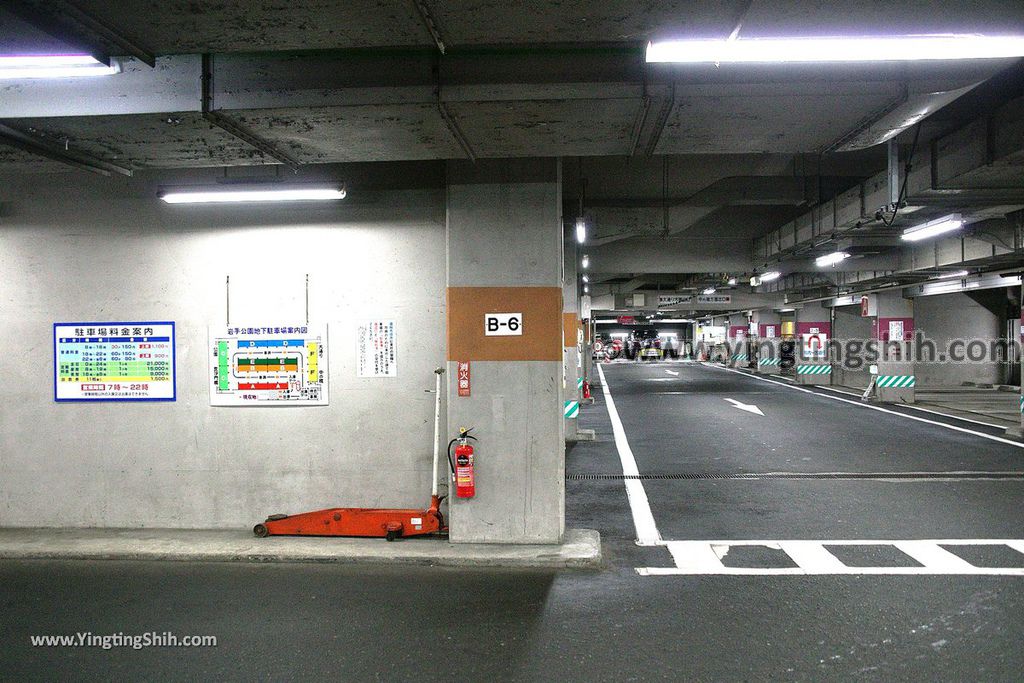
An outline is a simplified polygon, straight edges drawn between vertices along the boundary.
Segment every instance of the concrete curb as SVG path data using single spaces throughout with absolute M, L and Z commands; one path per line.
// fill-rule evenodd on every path
M 588 441 L 596 441 L 596 432 L 592 429 L 577 429 L 576 437 L 575 439 L 567 438 L 566 443 L 574 443 Z
M 458 544 L 439 538 L 411 538 L 389 543 L 381 539 L 306 537 L 276 537 L 257 539 L 248 531 L 234 530 L 0 528 L 0 559 L 100 560 L 280 563 L 310 562 L 322 563 L 422 565 L 426 566 L 591 569 L 600 568 L 602 559 L 599 533 L 593 530 L 567 529 L 561 545 L 538 545 Z

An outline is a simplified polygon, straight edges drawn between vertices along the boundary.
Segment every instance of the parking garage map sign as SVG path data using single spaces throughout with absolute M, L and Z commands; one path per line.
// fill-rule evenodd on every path
M 258 326 L 230 326 L 226 328 L 210 328 L 210 404 L 216 406 L 275 406 L 328 405 L 328 364 L 327 325 L 275 325 Z
M 78 322 L 80 323 L 54 323 L 54 399 L 58 402 L 111 401 L 174 401 L 176 397 L 175 356 L 175 328 L 173 322 Z

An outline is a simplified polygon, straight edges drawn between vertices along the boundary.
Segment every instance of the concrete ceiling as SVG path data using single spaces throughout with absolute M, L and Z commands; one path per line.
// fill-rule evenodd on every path
M 261 166 L 289 158 L 315 176 L 314 165 L 558 155 L 564 159 L 566 216 L 574 216 L 583 195 L 597 280 L 658 278 L 659 285 L 695 283 L 757 266 L 752 242 L 814 211 L 817 205 L 885 170 L 885 146 L 837 154 L 840 144 L 908 125 L 899 117 L 926 111 L 920 144 L 953 145 L 940 159 L 955 158 L 960 138 L 949 137 L 976 119 L 1015 120 L 1021 116 L 1005 108 L 1024 84 L 1024 69 L 1014 60 L 899 64 L 675 67 L 643 63 L 643 44 L 652 38 L 723 37 L 741 25 L 741 37 L 955 32 L 1024 35 L 1024 4 L 981 0 L 958 5 L 936 0 L 753 0 L 657 2 L 564 0 L 556 3 L 413 0 L 273 0 L 9 0 L 0 9 L 0 53 L 86 51 L 127 56 L 117 77 L 54 82 L 0 82 L 0 124 L 39 144 L 131 170 Z M 993 143 L 1012 150 L 958 174 L 956 188 L 1004 190 L 1024 183 L 1024 142 L 1013 125 L 999 125 Z M 0 173 L 44 173 L 68 168 L 56 161 L 0 145 Z M 256 146 L 202 116 L 200 52 L 213 55 L 210 110 L 262 142 Z M 912 139 L 906 131 L 898 138 L 906 155 Z M 1004 195 L 991 205 L 1015 209 Z

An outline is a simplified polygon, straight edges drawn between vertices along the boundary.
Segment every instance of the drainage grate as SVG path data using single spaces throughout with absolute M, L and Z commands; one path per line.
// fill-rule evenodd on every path
M 957 472 L 829 472 L 825 473 L 781 472 L 722 474 L 710 473 L 644 474 L 634 475 L 612 474 L 588 474 L 578 473 L 565 475 L 567 480 L 738 480 L 783 479 L 842 480 L 875 479 L 916 480 L 929 479 L 941 479 L 1024 480 L 1024 472 L 1018 471 L 996 472 L 981 472 L 959 471 Z

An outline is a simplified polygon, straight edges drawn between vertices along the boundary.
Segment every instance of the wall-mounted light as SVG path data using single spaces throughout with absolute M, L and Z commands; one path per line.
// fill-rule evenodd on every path
M 199 186 L 162 189 L 158 195 L 161 200 L 170 204 L 196 204 L 229 203 L 320 201 L 328 201 L 344 199 L 347 193 L 344 185 L 280 185 L 273 183 L 255 183 L 253 184 L 226 184 L 222 186 Z
M 589 257 L 587 254 L 583 254 L 581 262 L 581 265 L 583 269 L 587 269 L 589 266 L 590 260 L 589 262 Z
M 781 277 L 781 273 L 777 271 L 770 271 L 765 273 L 760 276 L 760 280 L 762 283 L 766 282 L 770 282 L 778 279 Z
M 826 267 L 835 265 L 850 257 L 850 254 L 846 252 L 836 252 L 825 255 L 815 258 L 815 263 L 817 267 Z
M 702 292 L 703 295 L 710 295 L 715 294 L 717 290 L 713 287 L 705 288 Z
M 34 79 L 84 77 L 112 75 L 120 71 L 117 64 L 107 65 L 88 55 L 30 55 L 0 56 L 0 79 Z
M 589 294 L 589 286 L 584 285 L 583 290 L 584 294 Z
M 728 280 L 727 284 L 730 286 L 734 286 L 736 285 L 738 281 L 736 277 L 730 277 Z
M 646 62 L 693 63 L 721 64 L 726 63 L 862 62 L 944 60 L 993 59 L 1024 57 L 1024 36 L 946 35 L 912 35 L 881 37 L 797 37 L 662 41 L 649 43 L 646 52 Z
M 583 244 L 586 239 L 586 220 L 581 216 L 576 219 L 575 226 L 576 239 L 578 243 Z
M 589 278 L 588 276 L 584 274 L 582 277 L 582 282 L 585 283 L 589 283 Z
M 905 241 L 919 241 L 939 235 L 957 230 L 963 227 L 964 222 L 960 214 L 952 214 L 906 229 L 903 233 L 901 238 Z

